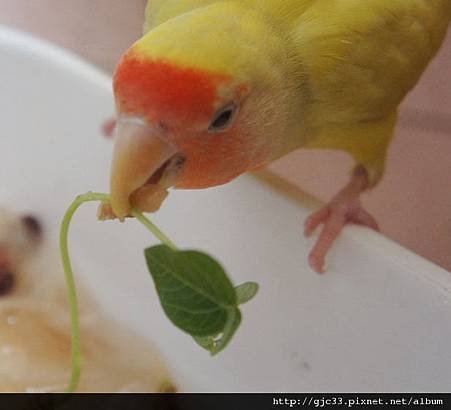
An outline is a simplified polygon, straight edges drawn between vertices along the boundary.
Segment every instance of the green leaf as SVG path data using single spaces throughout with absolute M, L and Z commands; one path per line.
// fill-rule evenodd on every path
M 222 339 L 230 339 L 238 326 L 241 316 L 237 308 L 237 296 L 234 288 L 220 264 L 210 256 L 197 251 L 176 251 L 165 245 L 157 245 L 145 250 L 145 256 L 149 270 L 154 280 L 161 304 L 166 314 L 174 325 L 193 336 L 207 337 L 223 333 Z M 233 326 L 231 323 L 233 317 Z
M 206 350 L 210 352 L 214 349 L 215 343 L 215 337 L 218 337 L 216 336 L 193 336 L 193 338 L 197 344 Z
M 216 342 L 211 352 L 212 355 L 215 355 L 224 349 L 228 344 L 231 340 L 239 326 L 241 322 L 241 314 L 240 309 L 236 308 L 230 311 L 223 331 L 219 338 Z
M 211 355 L 215 355 L 227 347 L 232 338 L 235 333 L 241 322 L 241 314 L 240 309 L 237 308 L 229 310 L 228 315 L 227 321 L 223 330 L 223 331 L 213 336 L 201 337 L 195 336 L 194 339 L 200 346 L 209 351 Z
M 244 304 L 251 300 L 257 293 L 259 289 L 259 285 L 257 283 L 253 282 L 246 282 L 236 287 L 235 290 L 237 298 L 237 301 L 238 305 Z

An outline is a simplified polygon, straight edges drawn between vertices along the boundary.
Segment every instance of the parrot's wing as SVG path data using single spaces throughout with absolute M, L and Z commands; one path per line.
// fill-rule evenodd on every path
M 312 101 L 310 122 L 316 131 L 315 136 L 309 143 L 308 147 L 344 150 L 366 169 L 371 187 L 375 185 L 383 174 L 387 148 L 393 135 L 398 106 L 407 93 L 414 87 L 422 73 L 442 43 L 451 17 L 451 0 L 372 0 L 322 1 L 318 0 L 300 16 L 294 30 L 294 39 Z
M 197 8 L 202 7 L 216 2 L 219 0 L 148 0 L 145 13 L 144 35 L 145 34 L 157 26 L 172 18 Z
M 348 0 L 346 1 L 318 1 L 310 7 L 300 16 L 293 33 L 298 54 L 302 62 L 316 108 L 317 120 L 338 123 L 352 123 L 360 121 L 369 121 L 391 115 L 407 93 L 415 85 L 423 71 L 442 43 L 451 17 L 451 0 Z

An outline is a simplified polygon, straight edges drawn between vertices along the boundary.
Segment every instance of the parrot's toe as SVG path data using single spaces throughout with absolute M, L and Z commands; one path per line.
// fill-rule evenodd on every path
M 329 214 L 329 210 L 328 207 L 324 207 L 319 210 L 320 211 L 315 212 L 308 217 L 304 224 L 304 234 L 306 237 L 310 237 L 319 225 L 324 222 Z
M 310 266 L 312 270 L 314 270 L 316 273 L 321 274 L 325 272 L 325 259 L 324 255 L 314 254 L 315 253 L 310 253 L 308 260 Z
M 325 259 L 328 252 L 346 224 L 351 223 L 362 225 L 378 231 L 379 229 L 376 220 L 366 211 L 362 207 L 359 199 L 342 197 L 337 197 L 329 204 L 314 213 L 307 218 L 304 227 L 304 233 L 308 238 L 320 224 L 324 224 L 322 230 L 312 250 L 309 255 L 309 264 L 314 271 L 318 273 L 324 273 Z
M 360 207 L 348 215 L 347 216 L 349 222 L 360 225 L 365 226 L 372 229 L 376 231 L 379 231 L 379 226 L 377 222 L 373 216 L 368 212 L 364 209 Z

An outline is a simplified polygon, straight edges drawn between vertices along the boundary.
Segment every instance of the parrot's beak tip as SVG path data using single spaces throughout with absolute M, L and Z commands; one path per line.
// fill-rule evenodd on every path
M 132 119 L 119 121 L 116 130 L 116 140 L 111 173 L 111 210 L 118 219 L 122 220 L 130 215 L 131 209 L 135 207 L 144 212 L 155 212 L 160 206 L 167 194 L 167 189 L 177 183 L 181 169 L 185 162 L 185 158 L 174 145 L 170 143 L 156 130 L 140 120 Z

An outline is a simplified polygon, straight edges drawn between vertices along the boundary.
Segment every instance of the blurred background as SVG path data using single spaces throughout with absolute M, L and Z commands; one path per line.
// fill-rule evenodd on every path
M 376 217 L 384 234 L 426 258 L 446 268 L 451 271 L 451 34 L 448 35 L 447 41 L 419 84 L 403 104 L 396 137 L 390 149 L 386 174 L 382 182 L 372 191 L 363 196 L 364 206 Z M 146 0 L 0 0 L 0 23 L 26 31 L 51 41 L 78 54 L 108 72 L 112 71 L 122 52 L 140 36 Z M 276 162 L 270 169 L 321 200 L 327 201 L 346 182 L 352 162 L 344 153 L 304 150 L 294 153 Z M 298 221 L 300 231 L 302 221 Z

